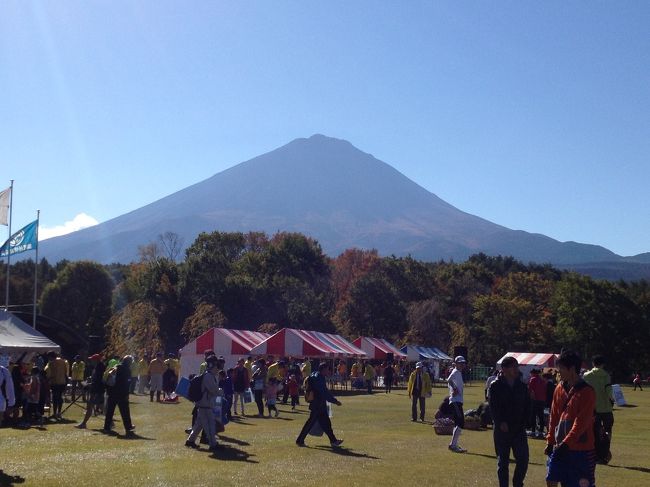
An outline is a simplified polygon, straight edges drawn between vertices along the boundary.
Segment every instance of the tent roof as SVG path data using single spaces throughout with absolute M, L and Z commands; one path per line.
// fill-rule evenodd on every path
M 409 345 L 402 347 L 401 351 L 406 354 L 409 360 L 445 360 L 450 361 L 454 359 L 436 347 L 429 347 L 414 345 Z
M 385 339 L 366 337 L 359 337 L 352 343 L 357 347 L 363 350 L 367 354 L 369 358 L 381 359 L 386 357 L 386 354 L 392 353 L 395 359 L 406 358 L 406 355 Z
M 4 310 L 0 310 L 0 347 L 1 353 L 7 353 L 13 355 L 27 352 L 42 353 L 50 351 L 60 352 L 60 346 L 55 343 L 38 331 L 12 314 Z
M 230 329 L 220 328 L 211 328 L 184 347 L 183 352 L 188 353 L 202 354 L 207 350 L 211 349 L 217 354 L 241 355 L 250 353 L 251 349 L 269 337 L 271 334 L 255 331 Z
M 335 357 L 346 357 L 361 358 L 366 357 L 366 353 L 338 335 L 312 331 L 284 328 L 251 350 L 251 354 L 256 355 L 270 354 L 285 357 L 291 356 L 320 358 Z
M 554 366 L 556 355 L 552 353 L 539 353 L 517 352 L 508 352 L 496 363 L 500 365 L 506 357 L 511 356 L 517 359 L 519 365 L 549 366 Z

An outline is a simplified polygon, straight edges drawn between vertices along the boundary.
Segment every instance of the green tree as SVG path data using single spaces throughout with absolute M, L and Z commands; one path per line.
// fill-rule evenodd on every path
M 80 261 L 66 264 L 58 273 L 55 281 L 46 286 L 40 301 L 40 307 L 41 313 L 69 325 L 85 339 L 90 335 L 104 335 L 104 327 L 111 315 L 111 301 L 113 286 L 113 282 L 103 266 L 93 262 Z

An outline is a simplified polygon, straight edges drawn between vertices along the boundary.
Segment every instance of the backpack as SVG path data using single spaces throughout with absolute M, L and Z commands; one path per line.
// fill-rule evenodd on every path
M 312 378 L 311 374 L 310 376 L 306 377 L 303 384 L 304 392 L 304 397 L 306 402 L 309 403 L 313 402 L 315 398 L 315 392 L 313 388 Z
M 107 369 L 106 369 L 104 373 L 103 374 L 102 380 L 104 384 L 108 387 L 114 387 L 116 383 L 117 371 L 117 366 L 113 366 Z
M 201 400 L 203 396 L 203 392 L 202 385 L 204 377 L 206 372 L 203 373 L 195 376 L 190 380 L 190 382 L 187 395 L 187 399 L 193 402 L 197 402 Z

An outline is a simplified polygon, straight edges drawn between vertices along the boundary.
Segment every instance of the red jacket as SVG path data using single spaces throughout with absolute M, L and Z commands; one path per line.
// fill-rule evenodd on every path
M 588 451 L 594 449 L 594 433 L 593 428 L 596 397 L 593 388 L 581 380 L 571 389 L 562 382 L 555 388 L 551 410 L 547 440 L 548 444 L 565 443 L 570 450 Z

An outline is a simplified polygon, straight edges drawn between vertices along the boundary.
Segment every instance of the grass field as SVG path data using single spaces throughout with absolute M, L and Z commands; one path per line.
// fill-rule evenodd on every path
M 342 449 L 331 449 L 325 437 L 307 439 L 308 448 L 296 448 L 294 441 L 307 416 L 305 405 L 296 414 L 280 404 L 280 419 L 247 418 L 229 424 L 220 439 L 225 448 L 214 455 L 205 450 L 194 451 L 183 446 L 192 406 L 186 401 L 176 405 L 150 403 L 148 397 L 133 396 L 131 408 L 138 435 L 133 439 L 123 438 L 118 412 L 116 426 L 119 436 L 106 436 L 100 433 L 103 418 L 91 418 L 88 431 L 73 428 L 84 412 L 74 404 L 66 413 L 64 422 L 48 424 L 42 429 L 19 430 L 6 428 L 0 430 L 0 467 L 4 472 L 0 485 L 123 486 L 212 485 L 258 486 L 271 485 L 377 485 L 496 486 L 496 470 L 491 431 L 464 431 L 460 443 L 470 451 L 466 454 L 453 454 L 446 449 L 450 437 L 435 435 L 431 424 L 410 422 L 410 403 L 405 391 L 398 389 L 388 396 L 382 392 L 372 395 L 344 393 L 339 396 L 344 406 L 334 408 L 333 424 L 336 434 L 345 440 Z M 616 409 L 611 465 L 597 467 L 596 477 L 598 487 L 641 487 L 650 485 L 650 391 L 635 392 L 625 387 L 625 396 L 632 407 Z M 545 463 L 543 440 L 529 440 L 531 456 L 527 479 L 528 486 L 544 485 Z M 466 408 L 478 404 L 483 392 L 480 385 L 466 388 Z M 446 389 L 436 388 L 432 399 L 427 401 L 427 415 L 430 420 Z M 247 412 L 252 413 L 254 405 L 248 405 Z

